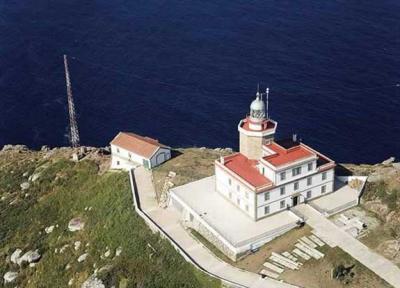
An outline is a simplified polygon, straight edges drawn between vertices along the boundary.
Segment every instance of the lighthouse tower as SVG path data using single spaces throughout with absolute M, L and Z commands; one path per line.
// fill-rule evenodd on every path
M 240 121 L 238 128 L 240 136 L 240 153 L 244 155 L 248 158 L 257 160 L 262 157 L 262 145 L 274 139 L 274 135 L 277 127 L 277 122 L 269 119 L 268 108 L 268 98 L 269 90 L 267 87 L 266 93 L 260 93 L 258 88 L 256 95 L 256 99 L 253 100 L 250 106 L 250 115 Z M 263 98 L 263 97 L 265 95 L 267 99 L 267 110 Z

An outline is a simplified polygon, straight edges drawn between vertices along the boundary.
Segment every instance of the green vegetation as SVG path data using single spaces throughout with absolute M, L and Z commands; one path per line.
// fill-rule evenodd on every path
M 214 161 L 222 155 L 227 155 L 233 152 L 228 149 L 217 150 L 202 148 L 187 148 L 181 149 L 174 150 L 174 157 L 162 165 L 157 167 L 153 171 L 153 173 L 155 188 L 159 196 L 167 176 L 170 171 L 176 172 L 176 176 L 173 180 L 174 185 L 178 186 L 213 175 L 214 173 Z
M 76 163 L 62 157 L 43 158 L 43 152 L 17 152 L 0 152 L 0 218 L 0 255 L 3 259 L 0 263 L 0 276 L 9 271 L 16 271 L 20 273 L 11 287 L 67 287 L 70 279 L 74 278 L 72 287 L 79 287 L 94 272 L 95 268 L 108 267 L 97 275 L 107 287 L 114 285 L 118 287 L 220 287 L 220 282 L 201 273 L 184 260 L 166 240 L 151 232 L 139 216 L 134 212 L 128 178 L 125 173 L 107 173 L 100 175 L 98 162 L 90 160 L 82 160 Z M 9 261 L 9 257 L 18 247 L 24 251 L 38 249 L 42 257 L 35 267 L 19 267 Z M 84 230 L 71 233 L 67 228 L 69 220 L 79 216 L 85 223 Z M 28 177 L 40 170 L 40 176 L 35 182 L 31 181 L 28 189 L 22 191 L 20 184 L 28 181 Z M 86 251 L 89 255 L 84 262 L 78 263 L 76 259 Z M 44 229 L 52 225 L 57 225 L 51 233 L 47 234 Z M 81 246 L 78 250 L 74 249 L 74 241 L 81 241 Z M 121 256 L 115 256 L 115 252 L 118 247 L 122 247 Z M 112 254 L 108 257 L 102 256 L 108 249 Z M 60 254 L 60 249 L 67 244 L 64 252 Z
M 400 187 L 390 187 L 388 183 L 384 181 L 380 181 L 375 183 L 368 183 L 364 195 L 364 199 L 365 201 L 377 199 L 381 200 L 383 204 L 386 204 L 390 211 L 396 210 L 399 205 L 400 197 Z

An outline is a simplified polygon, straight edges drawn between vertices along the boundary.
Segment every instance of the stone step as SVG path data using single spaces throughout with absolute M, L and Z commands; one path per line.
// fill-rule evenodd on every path
M 315 235 L 312 235 L 308 237 L 319 246 L 322 247 L 326 244 L 320 239 L 316 236 Z
M 261 270 L 260 274 L 264 275 L 271 278 L 277 279 L 279 276 L 278 274 L 271 271 L 269 271 L 265 269 L 264 269 L 262 270 Z
M 265 267 L 271 270 L 280 274 L 281 273 L 285 270 L 269 262 L 266 262 L 262 265 Z
M 318 245 L 311 241 L 308 237 L 304 236 L 300 238 L 302 239 L 300 240 L 303 240 L 306 244 L 312 248 L 316 248 Z
M 293 251 L 293 253 L 297 255 L 305 260 L 307 260 L 312 259 L 310 258 L 312 257 L 307 254 L 303 252 L 296 248 Z

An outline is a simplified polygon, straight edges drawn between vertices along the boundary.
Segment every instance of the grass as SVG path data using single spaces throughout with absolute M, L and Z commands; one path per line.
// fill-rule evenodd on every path
M 330 288 L 338 288 L 343 287 L 356 288 L 361 287 L 365 288 L 392 287 L 375 274 L 348 254 L 338 247 L 332 248 L 326 245 L 317 249 L 326 255 L 320 260 L 311 259 L 305 262 L 301 269 L 298 271 L 293 271 L 286 269 L 281 278 L 290 283 L 294 283 L 302 287 L 317 288 L 321 287 Z M 342 265 L 345 267 L 352 267 L 351 272 L 354 273 L 352 278 L 349 274 L 343 280 L 332 279 L 331 275 L 334 269 Z
M 19 248 L 25 251 L 38 248 L 42 257 L 36 267 L 20 268 L 8 261 L 0 261 L 0 276 L 9 271 L 19 271 L 18 280 L 9 287 L 66 287 L 69 280 L 74 279 L 72 287 L 79 287 L 93 273 L 94 269 L 108 265 L 108 270 L 98 275 L 108 287 L 114 285 L 118 288 L 120 283 L 129 287 L 220 287 L 221 283 L 201 273 L 184 260 L 167 241 L 150 231 L 140 217 L 134 212 L 127 175 L 123 173 L 106 173 L 100 176 L 98 166 L 94 161 L 84 160 L 77 163 L 62 158 L 43 160 L 39 152 L 13 153 L 9 152 L 0 154 L 0 196 L 5 197 L 0 203 L 0 255 L 4 260 L 8 258 L 15 249 Z M 39 166 L 43 167 L 42 176 L 25 191 L 21 191 L 20 184 L 26 181 L 28 176 L 22 176 L 26 171 L 29 176 Z M 77 232 L 70 232 L 67 228 L 69 220 L 75 217 L 81 217 L 85 222 L 85 228 Z M 86 252 L 90 253 L 85 262 L 77 263 L 77 257 Z M 43 229 L 51 225 L 58 225 L 51 234 L 46 234 Z M 78 240 L 83 243 L 78 251 L 73 250 L 73 243 Z M 65 245 L 70 245 L 63 254 L 54 252 Z M 118 257 L 114 256 L 117 247 L 122 247 L 122 254 Z M 101 257 L 109 249 L 112 255 L 107 258 Z M 68 263 L 72 267 L 68 270 L 64 269 Z

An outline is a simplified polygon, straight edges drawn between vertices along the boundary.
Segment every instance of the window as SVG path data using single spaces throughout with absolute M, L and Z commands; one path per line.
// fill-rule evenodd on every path
M 265 169 L 266 168 L 262 167 L 262 174 L 265 175 Z
M 280 201 L 280 207 L 281 209 L 285 208 L 285 200 L 281 200 L 283 201 Z
M 270 196 L 268 192 L 264 194 L 264 200 L 266 201 L 270 200 Z
M 229 197 L 231 200 L 232 196 L 232 193 L 230 191 L 229 193 Z
M 237 205 L 241 206 L 240 205 L 240 200 L 241 199 L 237 198 Z
M 308 171 L 311 171 L 313 167 L 313 163 L 308 163 Z
M 299 182 L 295 182 L 294 185 L 294 189 L 295 191 L 299 189 Z
M 248 205 L 245 205 L 245 210 L 248 211 L 249 209 Z
M 285 195 L 285 187 L 281 187 L 280 190 L 280 195 Z
M 326 191 L 326 185 L 322 185 L 324 186 L 321 186 L 321 193 L 325 193 Z
M 308 177 L 307 180 L 307 184 L 308 186 L 312 184 L 312 177 Z
M 269 206 L 265 206 L 264 209 L 264 214 L 269 214 L 270 212 L 270 207 Z
M 232 183 L 231 179 L 230 180 L 230 177 L 228 181 L 230 186 Z
M 327 174 L 328 173 L 324 172 L 322 174 L 322 180 L 326 180 L 327 176 Z
M 249 194 L 246 190 L 245 195 L 246 199 L 248 199 L 249 198 Z
M 119 148 L 116 149 L 117 153 L 121 153 L 120 152 Z
M 312 192 L 313 191 L 307 191 L 306 198 L 311 198 Z
M 300 174 L 301 174 L 301 167 L 295 167 L 297 168 L 293 168 L 292 171 L 292 176 L 296 176 Z
M 118 164 L 116 165 L 120 165 L 120 161 L 115 162 Z
M 240 186 L 238 184 L 237 186 L 237 190 L 239 193 L 240 189 Z
M 128 153 L 128 156 L 130 160 L 131 158 L 131 153 Z
M 286 179 L 286 172 L 282 172 L 281 171 L 280 176 L 281 181 Z

